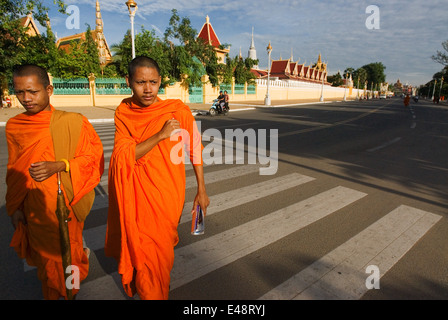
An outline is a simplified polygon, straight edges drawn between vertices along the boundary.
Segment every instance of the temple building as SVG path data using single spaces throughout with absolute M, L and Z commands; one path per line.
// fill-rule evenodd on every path
M 99 53 L 99 57 L 100 65 L 103 66 L 107 65 L 108 63 L 112 61 L 112 56 L 111 52 L 104 35 L 103 22 L 101 14 L 99 1 L 97 0 L 96 3 L 96 26 L 94 30 L 91 30 L 92 37 L 97 44 L 98 49 Z M 84 33 L 80 33 L 58 39 L 56 44 L 57 48 L 66 51 L 70 50 L 71 43 L 74 42 L 86 41 L 86 32 L 82 32 Z
M 211 24 L 210 25 L 210 20 L 208 16 L 206 16 L 206 21 L 202 27 L 198 35 L 198 38 L 204 40 L 205 43 L 211 45 L 214 49 L 216 53 L 218 60 L 219 63 L 225 63 L 225 59 L 230 50 L 222 47 L 221 43 L 218 38 Z
M 322 62 L 320 53 L 317 62 L 311 65 L 299 64 L 299 61 L 294 62 L 292 57 L 289 59 L 281 59 L 271 61 L 270 74 L 270 78 L 286 81 L 300 81 L 314 83 L 323 83 L 327 85 L 331 84 L 327 80 L 327 64 Z M 268 74 L 268 70 L 260 70 L 252 69 L 251 72 L 258 78 L 267 78 Z
M 29 36 L 35 36 L 40 35 L 40 31 L 39 31 L 37 26 L 33 18 L 31 13 L 30 12 L 27 16 L 20 18 L 20 26 L 21 26 L 26 29 L 26 34 Z

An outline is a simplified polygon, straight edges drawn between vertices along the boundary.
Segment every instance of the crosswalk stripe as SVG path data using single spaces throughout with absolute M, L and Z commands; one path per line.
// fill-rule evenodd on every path
M 204 178 L 207 184 L 212 183 L 218 182 L 229 179 L 253 173 L 259 170 L 260 166 L 256 165 L 245 165 L 217 171 L 209 172 L 204 174 Z M 108 187 L 108 177 L 104 175 L 100 183 L 95 189 L 96 193 L 96 197 L 93 205 L 91 210 L 96 210 L 108 207 L 108 197 L 107 193 Z M 192 188 L 197 186 L 196 177 L 194 176 L 187 176 L 186 179 L 186 189 Z
M 288 175 L 245 187 L 222 193 L 210 197 L 210 205 L 207 210 L 207 216 L 258 199 L 268 196 L 273 194 L 305 183 L 314 180 L 314 178 L 296 173 Z M 86 242 L 90 249 L 94 250 L 103 249 L 106 230 L 106 226 L 102 225 L 93 228 L 85 229 L 83 233 Z M 259 167 L 255 165 L 248 165 L 210 173 L 206 173 L 206 181 L 210 180 L 219 181 L 241 174 L 255 172 Z M 181 219 L 180 224 L 191 221 L 191 212 L 193 201 L 185 204 Z M 108 206 L 108 197 L 97 196 L 92 210 L 98 209 L 100 206 L 104 207 Z M 190 180 L 186 188 L 196 187 L 195 180 Z
M 232 168 L 206 173 L 208 172 L 204 173 L 204 178 L 207 184 L 213 183 L 253 173 L 258 172 L 261 166 L 255 165 L 241 165 L 243 166 L 231 167 Z M 102 177 L 101 181 L 96 188 L 97 194 L 101 194 L 100 189 L 108 190 L 108 179 L 107 172 L 105 172 Z M 190 188 L 196 186 L 196 178 L 193 174 L 193 176 L 186 176 L 186 188 Z M 186 165 L 186 171 L 189 169 Z
M 281 177 L 275 178 L 265 181 L 244 187 L 221 193 L 210 197 L 210 205 L 207 209 L 207 216 L 256 200 L 263 198 L 284 190 L 295 187 L 310 181 L 314 180 L 314 178 L 296 173 L 292 173 Z M 184 205 L 184 207 L 181 218 L 180 223 L 191 221 L 191 210 L 193 206 L 193 202 L 189 202 Z
M 204 275 L 228 264 L 307 226 L 312 223 L 364 197 L 365 193 L 339 186 L 259 218 L 252 221 L 189 245 L 176 249 L 174 265 L 171 275 L 171 290 L 179 287 Z
M 263 295 L 259 299 L 279 299 L 283 300 L 300 299 L 359 299 L 369 290 L 366 285 L 366 280 L 370 274 L 366 270 L 367 266 L 376 266 L 382 277 L 440 220 L 441 216 L 405 205 L 401 205 L 326 255 L 320 258 L 292 277 Z M 207 235 L 197 242 L 175 249 L 175 259 L 171 277 L 170 291 L 178 288 L 267 246 L 365 197 L 366 193 L 339 186 L 323 192 L 299 202 L 233 228 L 211 236 Z M 211 196 L 211 204 L 207 210 L 207 216 L 248 203 L 303 184 L 315 179 L 297 173 L 293 173 Z M 120 275 L 116 271 L 82 283 L 77 299 L 82 300 L 123 300 L 128 299 L 122 288 Z M 107 188 L 107 172 L 112 151 L 114 130 L 108 130 L 106 126 L 99 132 L 105 151 L 105 172 L 99 185 L 96 189 L 97 196 L 92 210 L 107 207 L 108 203 Z M 260 165 L 243 165 L 205 173 L 206 183 L 214 183 L 241 176 L 259 171 Z M 106 224 L 86 229 L 82 232 L 87 245 L 93 252 L 104 248 Z M 190 222 L 192 202 L 185 204 L 179 224 Z M 196 176 L 186 176 L 186 189 L 196 187 Z M 24 260 L 24 271 L 36 269 L 28 266 Z M 192 170 L 192 165 L 186 165 L 186 170 Z
M 359 299 L 369 290 L 366 285 L 366 280 L 369 275 L 366 271 L 366 267 L 371 265 L 377 266 L 382 276 L 415 245 L 418 240 L 436 223 L 440 220 L 441 216 L 403 205 L 397 208 L 328 254 L 318 260 L 302 271 L 264 295 L 259 299 L 282 299 Z

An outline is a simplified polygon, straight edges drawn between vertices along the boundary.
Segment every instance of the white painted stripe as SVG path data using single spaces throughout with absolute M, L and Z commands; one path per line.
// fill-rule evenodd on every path
M 108 118 L 110 119 L 88 119 L 90 123 L 114 123 L 114 119 L 112 118 Z
M 262 182 L 256 184 L 215 195 L 210 197 L 210 205 L 207 209 L 207 216 L 262 198 L 300 185 L 313 180 L 314 178 L 296 173 L 288 175 Z M 85 229 L 83 233 L 87 246 L 93 250 L 97 250 L 103 248 L 106 231 L 106 225 Z M 108 196 L 97 195 L 91 210 L 95 210 L 108 207 Z M 180 224 L 191 221 L 191 210 L 194 202 L 185 203 Z M 239 171 L 235 170 L 234 174 Z M 195 185 L 190 186 L 194 187 Z
M 175 250 L 175 259 L 173 269 L 171 273 L 171 290 L 181 286 L 219 268 L 224 266 L 305 227 L 314 222 L 364 197 L 365 193 L 339 186 L 307 199 L 221 233 Z
M 385 143 L 381 145 L 367 150 L 369 152 L 374 152 L 381 149 L 386 147 L 401 140 L 401 137 L 397 137 L 392 140 Z
M 204 178 L 207 183 L 219 182 L 224 180 L 249 174 L 259 171 L 259 166 L 255 165 L 246 165 L 244 166 L 240 166 L 224 170 L 221 170 L 205 174 Z M 106 232 L 106 225 L 102 225 L 97 227 L 86 229 L 84 230 L 83 234 L 88 247 L 92 250 L 102 249 L 104 247 L 104 243 Z M 102 195 L 98 194 L 97 193 L 92 211 L 100 208 L 104 208 L 108 206 L 108 199 L 107 195 Z M 196 180 L 195 176 L 187 177 L 186 189 L 196 187 Z
M 366 286 L 366 280 L 370 274 L 366 272 L 366 267 L 370 265 L 378 266 L 381 277 L 412 248 L 415 244 L 441 217 L 437 215 L 407 206 L 402 205 L 397 208 L 352 238 L 299 273 L 264 295 L 259 299 L 360 299 L 368 290 Z
M 207 184 L 221 181 L 253 173 L 259 170 L 263 166 L 255 165 L 245 165 L 203 174 L 204 178 Z M 108 206 L 108 173 L 104 173 L 98 186 L 95 188 L 96 196 L 94 203 L 92 207 L 92 210 L 102 209 Z M 197 186 L 196 177 L 194 176 L 186 177 L 186 189 L 192 188 Z M 189 170 L 186 165 L 186 171 Z
M 255 184 L 218 194 L 210 197 L 210 205 L 207 209 L 207 216 L 253 201 L 254 201 L 273 194 L 279 192 L 295 187 L 310 181 L 314 180 L 314 178 L 296 173 L 293 173 L 288 175 L 272 179 Z M 191 221 L 191 211 L 193 206 L 193 202 L 189 202 L 184 205 L 184 207 L 181 218 L 180 223 Z
M 204 178 L 206 185 L 209 184 L 246 175 L 258 172 L 260 166 L 256 165 L 244 165 L 242 166 L 238 166 L 227 169 L 205 173 Z M 197 186 L 196 175 L 186 177 L 186 188 L 192 188 Z

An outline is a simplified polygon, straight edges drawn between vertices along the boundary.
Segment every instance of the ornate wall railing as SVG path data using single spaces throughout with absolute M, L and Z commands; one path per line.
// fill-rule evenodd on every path
M 96 78 L 95 81 L 96 94 L 101 95 L 131 95 L 132 91 L 127 85 L 125 78 Z
M 54 92 L 55 95 L 90 95 L 90 91 L 89 80 L 86 78 L 75 79 L 69 80 L 57 78 L 53 78 L 53 82 Z

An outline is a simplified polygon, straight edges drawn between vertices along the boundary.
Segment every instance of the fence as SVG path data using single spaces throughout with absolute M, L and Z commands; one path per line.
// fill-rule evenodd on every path
M 96 78 L 92 76 L 88 78 L 69 80 L 50 77 L 55 90 L 51 98 L 52 104 L 56 106 L 117 106 L 121 100 L 127 98 L 132 95 L 132 90 L 128 87 L 124 78 L 111 79 L 107 78 Z M 186 88 L 179 82 L 171 83 L 166 87 L 159 90 L 160 99 L 180 99 L 185 103 L 211 103 L 218 95 L 220 90 L 227 91 L 231 101 L 264 101 L 267 93 L 267 79 L 257 79 L 254 84 L 237 84 L 233 82 L 229 84 L 222 84 L 216 87 L 212 86 L 206 74 L 202 78 L 202 86 L 193 86 Z M 270 100 L 321 100 L 323 95 L 324 99 L 341 98 L 354 98 L 358 96 L 371 95 L 369 91 L 360 90 L 349 88 L 332 87 L 326 84 L 300 81 L 286 81 L 274 79 L 269 81 Z M 14 96 L 13 103 L 19 105 Z M 9 89 L 12 94 L 13 89 L 10 84 Z
M 54 90 L 53 94 L 58 95 L 90 95 L 90 89 L 89 80 L 85 78 L 76 79 L 70 80 L 66 80 L 57 78 L 53 78 L 53 84 Z
M 101 95 L 132 95 L 132 90 L 128 86 L 124 78 L 99 78 L 95 80 L 95 86 L 96 94 Z

